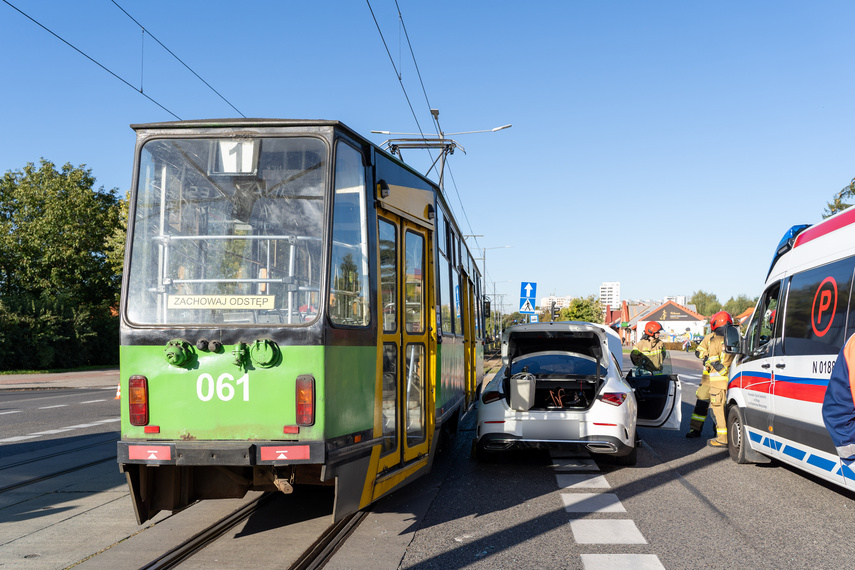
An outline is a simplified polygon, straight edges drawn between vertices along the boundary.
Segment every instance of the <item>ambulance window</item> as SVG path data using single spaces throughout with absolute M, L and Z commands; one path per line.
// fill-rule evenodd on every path
M 775 334 L 780 294 L 780 283 L 776 283 L 766 291 L 758 305 L 746 331 L 746 336 L 748 340 L 749 354 L 757 356 L 767 355 L 770 341 L 781 333 Z
M 797 274 L 792 277 L 787 303 L 784 325 L 784 351 L 789 355 L 836 354 L 843 345 L 846 322 L 846 316 L 855 258 L 849 258 Z

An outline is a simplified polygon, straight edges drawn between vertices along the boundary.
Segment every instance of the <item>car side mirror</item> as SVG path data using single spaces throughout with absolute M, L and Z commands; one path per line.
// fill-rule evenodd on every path
M 741 354 L 741 336 L 737 327 L 733 325 L 726 325 L 724 333 L 724 344 L 725 352 L 729 354 Z

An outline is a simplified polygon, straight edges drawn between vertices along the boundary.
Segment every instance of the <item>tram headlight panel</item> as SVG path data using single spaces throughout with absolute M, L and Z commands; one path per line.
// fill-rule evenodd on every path
M 314 387 L 315 381 L 313 376 L 309 375 L 302 375 L 297 377 L 296 382 L 296 424 L 299 426 L 310 426 L 314 424 L 315 418 L 314 401 L 315 403 L 314 392 Z
M 148 424 L 149 419 L 148 400 L 147 379 L 145 376 L 135 375 L 130 377 L 129 382 L 128 398 L 129 406 L 129 420 L 132 426 L 144 426 Z

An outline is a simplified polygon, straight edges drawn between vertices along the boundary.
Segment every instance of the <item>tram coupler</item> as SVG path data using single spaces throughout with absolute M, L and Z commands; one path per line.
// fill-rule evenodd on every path
M 255 486 L 264 485 L 272 485 L 284 494 L 292 494 L 296 475 L 296 471 L 294 467 L 285 467 L 281 468 L 271 467 L 261 469 L 256 468 L 254 475 L 254 482 Z

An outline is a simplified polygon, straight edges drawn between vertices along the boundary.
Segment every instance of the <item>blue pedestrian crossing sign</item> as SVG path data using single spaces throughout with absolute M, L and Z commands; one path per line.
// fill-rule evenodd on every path
M 537 284 L 533 282 L 521 282 L 520 304 L 519 313 L 524 314 L 535 314 L 536 298 L 536 288 Z

